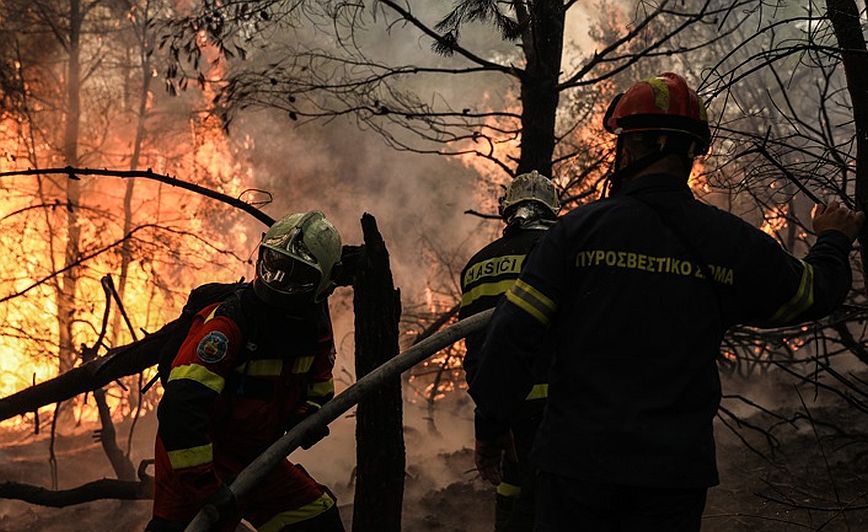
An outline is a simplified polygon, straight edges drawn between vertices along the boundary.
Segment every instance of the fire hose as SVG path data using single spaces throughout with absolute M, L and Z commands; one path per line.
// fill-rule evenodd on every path
M 237 498 L 242 498 L 248 493 L 280 462 L 300 446 L 306 435 L 327 425 L 359 403 L 362 398 L 379 387 L 387 380 L 400 374 L 471 333 L 481 330 L 486 326 L 495 309 L 490 309 L 462 320 L 409 348 L 363 377 L 327 403 L 316 413 L 302 421 L 274 443 L 243 470 L 228 487 Z M 206 505 L 186 528 L 184 532 L 206 532 L 219 520 L 219 513 L 213 505 Z

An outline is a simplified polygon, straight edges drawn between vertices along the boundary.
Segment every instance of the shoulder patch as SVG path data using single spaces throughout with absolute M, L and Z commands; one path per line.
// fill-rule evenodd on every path
M 224 359 L 228 352 L 229 346 L 229 341 L 227 336 L 223 333 L 219 331 L 211 331 L 205 337 L 201 339 L 196 349 L 196 353 L 199 359 L 206 363 L 212 364 L 220 361 Z

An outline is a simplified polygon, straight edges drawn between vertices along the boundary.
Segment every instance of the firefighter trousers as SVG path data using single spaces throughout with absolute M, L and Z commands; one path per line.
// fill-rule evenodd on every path
M 542 471 L 538 478 L 538 492 L 535 532 L 561 532 L 567 530 L 579 532 L 699 532 L 708 488 L 672 489 L 640 487 L 590 483 Z
M 320 485 L 299 465 L 283 460 L 241 501 L 235 515 L 224 516 L 215 529 L 225 532 L 233 532 L 243 517 L 261 532 L 306 532 L 312 530 L 324 532 L 343 532 L 335 498 L 325 487 Z M 154 517 L 146 530 L 150 532 L 169 532 L 176 529 L 182 530 L 199 509 L 199 505 L 191 505 L 181 486 L 170 472 L 157 470 Z M 215 462 L 220 478 L 227 479 L 234 477 L 242 468 L 240 463 L 236 463 L 219 454 Z
M 516 463 L 505 457 L 502 463 L 503 480 L 497 488 L 495 511 L 495 532 L 532 532 L 534 525 L 536 486 L 536 470 L 531 461 L 530 455 L 534 440 L 544 409 L 544 401 L 534 399 L 524 406 L 520 415 L 510 423 L 517 459 Z

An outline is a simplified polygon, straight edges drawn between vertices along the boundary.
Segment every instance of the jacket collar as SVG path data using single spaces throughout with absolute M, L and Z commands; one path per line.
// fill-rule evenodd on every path
M 641 176 L 630 180 L 623 184 L 620 191 L 617 195 L 625 194 L 627 195 L 653 193 L 674 193 L 688 197 L 693 198 L 693 194 L 687 183 L 680 178 L 670 174 L 659 173 Z

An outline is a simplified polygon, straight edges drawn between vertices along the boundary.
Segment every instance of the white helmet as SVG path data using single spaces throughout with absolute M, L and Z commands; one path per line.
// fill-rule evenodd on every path
M 507 189 L 505 195 L 499 199 L 499 213 L 504 219 L 508 219 L 513 208 L 524 202 L 533 202 L 544 207 L 547 215 L 555 219 L 560 208 L 557 192 L 551 180 L 535 170 L 531 172 L 517 175 Z
M 314 301 L 318 301 L 329 294 L 332 288 L 332 269 L 340 259 L 342 249 L 340 235 L 331 222 L 319 210 L 288 215 L 276 222 L 265 234 L 260 245 L 253 290 L 263 301 L 276 306 L 285 306 L 308 296 Z

